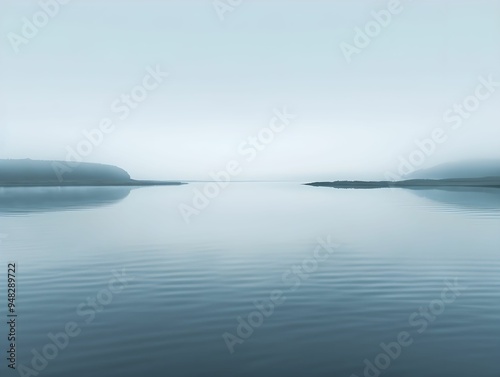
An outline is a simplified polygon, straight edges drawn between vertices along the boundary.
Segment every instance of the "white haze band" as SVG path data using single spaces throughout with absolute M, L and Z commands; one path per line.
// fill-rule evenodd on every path
M 413 173 L 425 163 L 428 158 L 435 154 L 439 147 L 448 141 L 454 132 L 462 128 L 465 122 L 477 112 L 485 102 L 492 98 L 500 86 L 500 82 L 496 80 L 492 73 L 488 77 L 482 76 L 478 77 L 478 82 L 473 93 L 466 97 L 460 102 L 454 104 L 443 113 L 443 121 L 446 127 L 436 127 L 432 129 L 428 137 L 414 142 L 416 147 L 405 157 L 399 155 L 399 162 L 397 172 L 385 172 L 385 179 L 392 181 L 399 180 Z
M 274 115 L 267 126 L 260 129 L 256 136 L 251 136 L 247 138 L 238 145 L 237 150 L 239 158 L 228 161 L 224 169 L 216 172 L 209 173 L 210 178 L 214 180 L 205 184 L 202 190 L 194 189 L 191 204 L 181 203 L 178 206 L 178 210 L 186 224 L 190 224 L 192 216 L 197 216 L 210 205 L 211 201 L 219 196 L 222 191 L 227 188 L 233 179 L 243 173 L 243 165 L 241 158 L 248 163 L 254 161 L 261 152 L 265 150 L 267 146 L 273 142 L 277 136 L 285 130 L 298 115 L 289 112 L 285 106 L 282 110 L 274 109 Z
M 98 126 L 89 130 L 82 130 L 83 138 L 73 146 L 66 146 L 66 154 L 65 163 L 54 162 L 52 167 L 60 183 L 64 180 L 64 174 L 70 172 L 75 168 L 98 147 L 104 142 L 105 138 L 116 130 L 116 121 L 109 117 L 104 117 L 100 121 Z M 150 66 L 146 67 L 146 75 L 142 78 L 141 83 L 135 86 L 127 93 L 123 93 L 111 103 L 110 109 L 112 113 L 116 115 L 119 121 L 125 121 L 131 114 L 136 109 L 148 98 L 151 92 L 157 90 L 164 81 L 170 75 L 166 72 L 163 72 L 159 64 L 154 67 Z

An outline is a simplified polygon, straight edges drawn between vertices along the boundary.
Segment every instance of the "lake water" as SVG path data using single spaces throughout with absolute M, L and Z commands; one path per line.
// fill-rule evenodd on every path
M 295 183 L 233 183 L 187 224 L 179 214 L 178 204 L 191 202 L 193 189 L 203 187 L 203 183 L 175 187 L 67 189 L 0 189 L 1 280 L 5 286 L 8 261 L 17 262 L 17 372 L 9 373 L 2 356 L 2 375 L 35 375 L 51 377 L 224 376 L 294 376 L 493 377 L 500 377 L 500 190 L 341 190 L 303 186 Z M 3 286 L 1 290 L 2 323 L 0 336 L 3 356 L 7 353 L 7 328 L 4 320 L 7 298 Z

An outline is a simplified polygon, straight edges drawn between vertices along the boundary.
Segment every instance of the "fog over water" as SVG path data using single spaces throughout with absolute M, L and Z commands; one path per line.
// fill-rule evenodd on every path
M 15 375 L 45 377 L 127 377 L 171 375 L 177 377 L 305 377 L 499 377 L 500 229 L 500 0 L 247 0 L 25 0 L 0 0 L 0 175 L 0 279 L 3 285 L 0 303 L 13 317 L 0 326 L 0 351 Z M 303 183 L 341 179 L 388 179 L 415 179 L 409 183 L 365 182 Z
M 9 0 L 0 3 L 1 25 L 0 60 L 1 103 L 0 158 L 66 159 L 69 147 L 73 149 L 106 117 L 115 127 L 83 160 L 119 165 L 138 178 L 210 180 L 210 172 L 223 169 L 228 161 L 236 158 L 244 168 L 237 179 L 305 180 L 343 178 L 383 178 L 384 172 L 397 170 L 401 157 L 407 160 L 417 147 L 414 141 L 429 138 L 437 127 L 445 131 L 444 141 L 421 164 L 422 168 L 461 158 L 499 158 L 498 141 L 500 137 L 499 86 L 490 82 L 500 82 L 500 38 L 500 1 L 402 1 L 398 12 L 366 48 L 346 59 L 341 43 L 354 44 L 358 28 L 364 29 L 377 12 L 388 10 L 385 1 L 249 1 L 224 14 L 222 22 L 210 1 L 124 1 L 74 2 L 66 4 L 28 43 L 19 45 L 16 53 L 7 35 L 22 32 L 24 16 L 31 20 L 40 7 L 34 0 L 21 3 Z M 272 122 L 275 109 L 297 116 L 268 144 L 255 146 L 249 141 Z M 121 94 L 129 95 L 138 84 L 150 87 L 141 103 L 126 103 Z M 454 109 L 454 104 L 465 105 L 474 111 Z M 477 103 L 467 96 L 482 97 Z M 490 80 L 489 90 L 483 83 Z

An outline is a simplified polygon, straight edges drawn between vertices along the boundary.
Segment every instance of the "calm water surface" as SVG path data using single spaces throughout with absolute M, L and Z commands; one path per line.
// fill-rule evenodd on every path
M 340 190 L 303 186 L 293 183 L 234 183 L 187 225 L 179 214 L 178 203 L 190 203 L 193 189 L 204 184 L 138 189 L 0 189 L 1 273 L 5 282 L 8 260 L 18 263 L 18 366 L 32 367 L 33 351 L 42 353 L 45 346 L 54 342 L 47 335 L 63 332 L 68 321 L 77 323 L 80 333 L 40 370 L 39 376 L 55 377 L 202 376 L 372 376 L 439 377 L 500 377 L 500 190 L 467 191 L 417 190 Z M 256 315 L 255 301 L 269 303 L 271 292 L 281 292 L 281 298 L 268 317 Z M 238 336 L 238 317 L 247 322 L 249 314 L 257 323 L 244 338 Z M 318 241 L 329 238 L 338 246 L 314 260 Z M 1 334 L 2 355 L 7 350 L 5 324 Z M 231 334 L 239 340 L 228 347 L 223 334 Z M 394 346 L 401 334 L 406 335 L 407 346 Z M 125 274 L 126 286 L 115 282 L 115 274 Z M 6 302 L 5 289 L 1 289 L 2 308 Z M 114 282 L 115 293 L 109 294 L 109 282 Z M 381 344 L 392 345 L 392 352 L 384 349 Z M 91 306 L 96 297 L 103 305 Z

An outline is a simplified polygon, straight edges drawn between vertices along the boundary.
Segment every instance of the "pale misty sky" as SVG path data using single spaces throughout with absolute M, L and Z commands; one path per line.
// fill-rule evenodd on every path
M 385 171 L 397 169 L 400 156 L 406 157 L 416 149 L 414 140 L 427 138 L 437 126 L 446 130 L 448 138 L 421 166 L 427 167 L 446 161 L 469 158 L 500 158 L 500 86 L 455 130 L 442 119 L 446 111 L 476 92 L 480 76 L 500 80 L 500 0 L 401 1 L 401 12 L 348 63 L 339 45 L 343 42 L 353 44 L 356 26 L 362 28 L 373 18 L 372 11 L 387 10 L 389 1 L 247 0 L 220 19 L 211 1 L 75 0 L 60 6 L 59 12 L 15 53 L 8 36 L 10 32 L 21 35 L 24 17 L 30 19 L 41 9 L 38 1 L 0 0 L 1 41 L 0 46 L 0 158 L 65 159 L 68 146 L 73 148 L 83 139 L 82 131 L 98 127 L 102 118 L 110 117 L 117 127 L 83 160 L 120 165 L 137 178 L 178 179 L 209 179 L 209 172 L 223 169 L 229 160 L 240 160 L 243 171 L 238 179 L 330 180 L 340 178 L 382 178 Z M 170 75 L 123 121 L 111 109 L 111 104 L 144 80 L 148 66 L 159 66 Z M 250 162 L 237 152 L 240 144 L 270 124 L 274 109 L 284 109 L 298 116 Z

